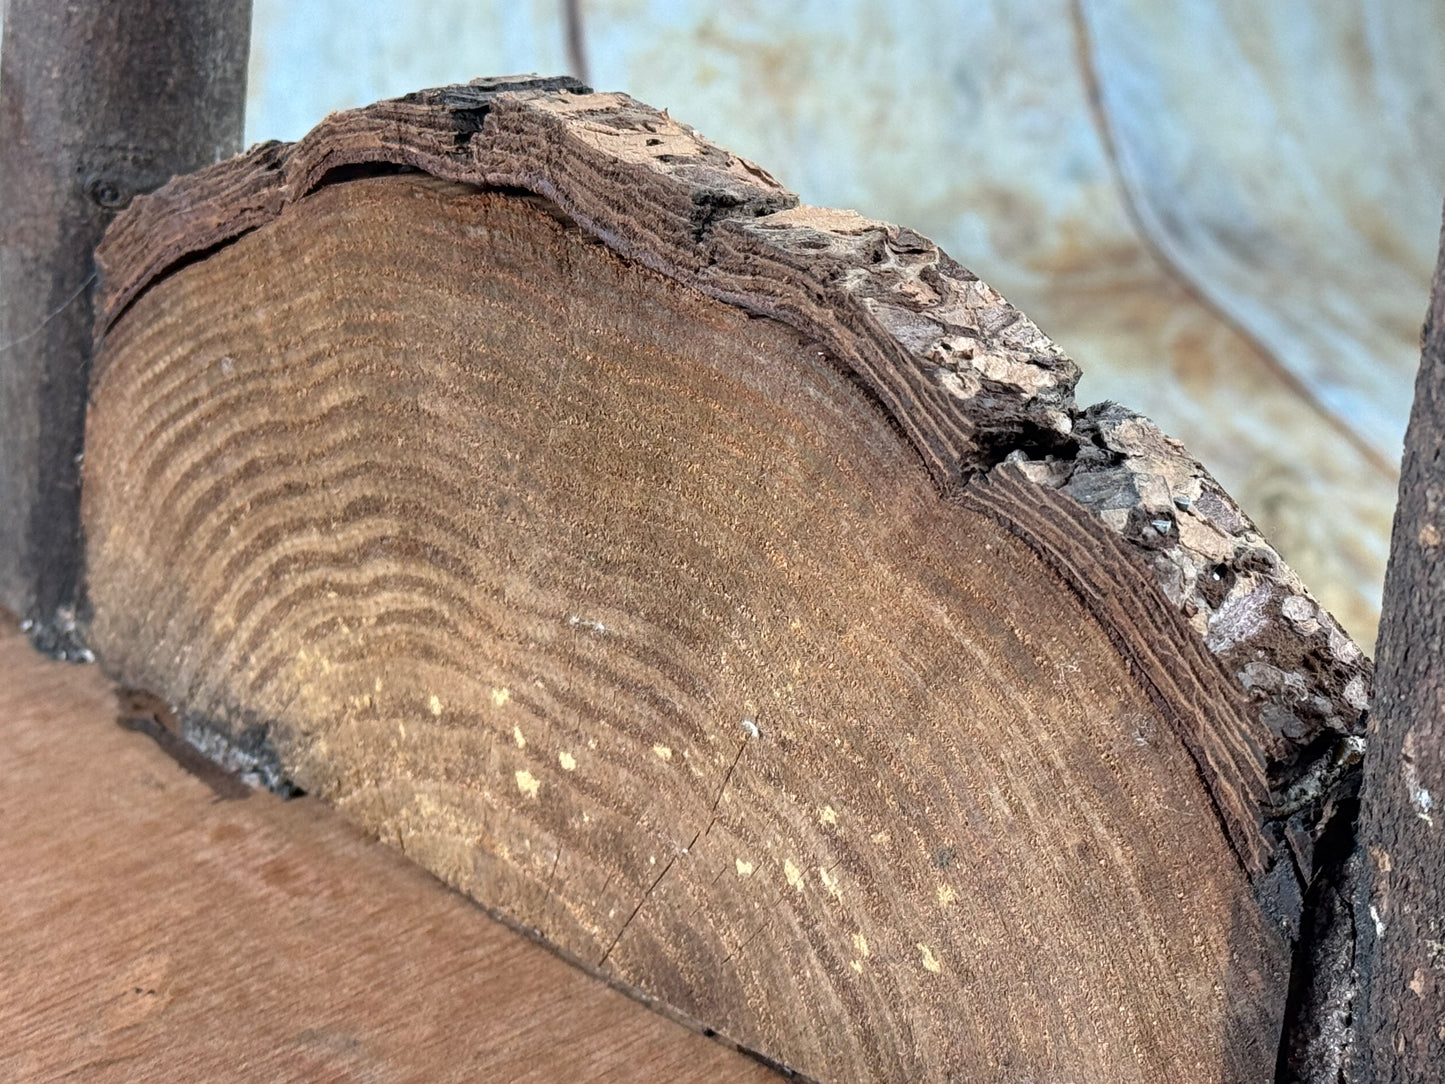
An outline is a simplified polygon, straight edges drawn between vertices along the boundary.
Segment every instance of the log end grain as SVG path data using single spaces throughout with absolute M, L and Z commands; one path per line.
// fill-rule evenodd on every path
M 1356 766 L 1370 666 L 1201 466 L 1145 420 L 1117 407 L 1075 408 L 1073 362 L 995 292 L 914 232 L 802 205 L 761 170 L 631 99 L 562 86 L 434 90 L 334 118 L 295 146 L 270 145 L 141 200 L 108 237 L 84 486 L 94 645 L 112 671 L 162 694 L 231 743 L 264 740 L 283 772 L 461 889 L 621 984 L 806 1075 L 1245 1079 L 1271 1070 L 1315 846 Z

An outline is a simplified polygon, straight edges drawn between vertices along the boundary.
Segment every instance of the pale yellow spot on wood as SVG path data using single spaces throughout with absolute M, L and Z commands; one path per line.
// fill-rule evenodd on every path
M 435 694 L 431 694 L 428 700 L 428 706 L 430 711 L 433 716 L 441 716 L 443 709 L 443 705 L 441 699 Z
M 861 961 L 855 959 L 849 963 L 851 968 L 855 973 L 861 974 L 863 969 Z
M 374 681 L 374 692 L 380 694 L 383 689 L 383 680 L 378 676 Z
M 739 877 L 749 877 L 755 872 L 755 865 L 750 861 L 745 860 L 739 857 L 735 861 L 736 870 Z
M 1440 530 L 1432 523 L 1426 522 L 1419 530 L 1418 536 L 1420 544 L 1428 548 L 1433 548 L 1440 545 L 1442 538 Z
M 653 753 L 660 759 L 666 761 L 670 761 L 673 755 L 672 750 L 667 745 L 657 744 L 652 747 Z
M 403 722 L 399 722 L 398 725 L 400 737 L 404 740 L 406 737 L 406 730 Z
M 574 757 L 568 751 L 561 751 L 558 755 L 559 764 L 564 771 L 573 771 L 577 768 L 577 763 Z
M 519 726 L 514 725 L 513 732 L 513 738 L 514 742 L 519 749 L 524 749 L 526 746 L 526 739 Z
M 825 805 L 819 812 L 819 822 L 826 826 L 837 826 L 837 816 L 836 812 L 831 805 Z
M 511 696 L 510 689 L 505 687 L 499 687 L 491 689 L 491 699 L 494 707 L 501 708 L 510 700 Z
M 919 942 L 917 946 L 920 951 L 924 968 L 932 973 L 937 974 L 941 972 L 941 963 L 929 946 Z
M 870 950 L 868 942 L 861 932 L 855 932 L 852 938 L 852 942 L 855 949 L 862 957 L 866 957 L 870 955 Z
M 790 857 L 784 860 L 784 872 L 786 880 L 790 886 L 800 891 L 802 890 L 803 878 L 803 873 Z
M 528 771 L 524 769 L 516 771 L 515 778 L 518 788 L 526 797 L 534 799 L 539 795 L 540 782 Z
M 874 834 L 870 837 L 872 842 L 876 845 L 887 845 L 890 841 L 890 837 L 888 831 L 881 831 Z
M 827 891 L 833 895 L 837 899 L 841 900 L 842 896 L 839 883 L 830 873 L 827 869 L 820 867 L 818 871 L 820 880 Z
M 956 892 L 950 885 L 944 884 L 940 884 L 937 890 L 937 899 L 940 906 L 945 907 L 951 906 L 956 900 Z

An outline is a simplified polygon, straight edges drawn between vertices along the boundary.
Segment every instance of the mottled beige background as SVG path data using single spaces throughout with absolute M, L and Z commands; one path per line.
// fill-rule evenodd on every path
M 1366 643 L 1373 641 L 1401 446 L 1445 187 L 1445 8 L 1438 0 L 925 0 L 802 2 L 580 0 L 587 78 L 600 89 L 621 89 L 663 108 L 767 168 L 810 202 L 851 208 L 923 230 L 1019 304 L 1085 368 L 1081 400 L 1115 398 L 1150 414 L 1216 473 L 1346 626 Z M 479 74 L 568 71 L 562 0 L 256 0 L 247 138 L 296 138 L 328 111 Z

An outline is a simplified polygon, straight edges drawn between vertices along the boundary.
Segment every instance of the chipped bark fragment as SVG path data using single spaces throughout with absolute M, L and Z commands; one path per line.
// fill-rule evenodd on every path
M 1136 551 L 1150 570 L 1158 590 L 1246 696 L 1255 732 L 1249 740 L 1261 753 L 1269 783 L 1249 818 L 1294 815 L 1308 804 L 1318 814 L 1332 789 L 1360 763 L 1371 670 L 1369 660 L 1316 602 L 1289 567 L 1202 466 L 1148 420 L 1117 404 L 1105 403 L 1080 412 L 1076 423 L 1077 451 L 1071 459 L 1051 457 L 1031 461 L 1023 452 L 1011 457 L 1008 468 L 1031 482 L 1065 493 Z

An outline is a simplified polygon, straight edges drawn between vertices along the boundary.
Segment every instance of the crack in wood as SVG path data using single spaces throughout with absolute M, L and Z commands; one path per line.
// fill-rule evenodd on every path
M 647 900 L 672 868 L 679 857 L 690 854 L 699 841 L 710 831 L 717 819 L 717 810 L 727 786 L 747 744 L 746 740 L 740 743 L 737 753 L 726 770 L 710 809 L 711 818 L 706 827 L 695 833 L 688 845 L 672 855 L 662 870 L 643 894 L 605 951 L 596 966 L 600 968 L 605 964 L 628 928 L 638 915 Z

